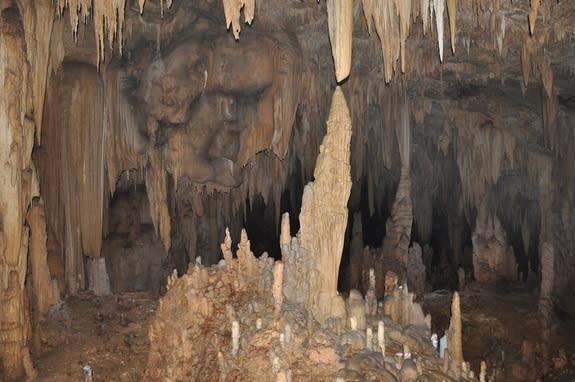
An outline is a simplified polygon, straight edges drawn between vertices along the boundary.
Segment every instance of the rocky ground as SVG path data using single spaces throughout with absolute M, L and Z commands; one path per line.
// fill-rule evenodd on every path
M 347 345 L 335 344 L 330 335 L 307 323 L 307 319 L 293 306 L 285 305 L 281 323 L 274 318 L 269 301 L 240 293 L 233 296 L 239 300 L 234 309 L 243 329 L 243 338 L 236 360 L 230 355 L 231 343 L 227 319 L 218 321 L 206 320 L 203 327 L 198 329 L 196 340 L 211 339 L 212 343 L 193 343 L 194 351 L 213 356 L 214 362 L 205 371 L 220 376 L 220 364 L 225 366 L 228 381 L 260 373 L 269 380 L 278 375 L 273 371 L 275 354 L 277 371 L 287 371 L 286 365 L 290 364 L 292 381 L 309 380 L 334 380 L 339 375 L 350 381 L 382 380 L 386 364 L 376 352 L 363 352 L 353 346 L 361 340 L 348 332 L 341 335 L 346 338 Z M 87 364 L 93 369 L 93 381 L 140 381 L 144 378 L 150 347 L 148 332 L 158 306 L 157 297 L 144 293 L 123 293 L 105 297 L 84 294 L 68 299 L 57 308 L 43 327 L 41 336 L 35 339 L 35 347 L 43 351 L 32 359 L 38 372 L 38 381 L 78 381 L 84 379 L 83 368 Z M 575 321 L 556 311 L 556 326 L 547 355 L 540 342 L 536 291 L 523 284 L 504 284 L 489 286 L 470 284 L 461 293 L 464 358 L 471 363 L 471 368 L 478 375 L 481 359 L 488 363 L 488 375 L 495 375 L 497 381 L 575 381 Z M 424 306 L 432 315 L 432 332 L 442 333 L 448 327 L 451 292 L 437 291 L 426 295 Z M 295 334 L 282 349 L 279 336 L 287 322 Z M 391 355 L 402 351 L 400 344 L 390 338 L 387 353 Z M 342 361 L 338 367 L 345 367 L 345 373 L 337 373 L 337 368 L 322 362 L 341 357 Z M 220 345 L 221 355 L 213 348 L 213 338 L 224 338 Z M 386 321 L 387 335 L 392 335 L 394 330 L 391 321 Z M 220 333 L 208 335 L 207 329 L 223 327 Z M 262 329 L 257 329 L 256 316 L 262 318 Z M 226 285 L 215 282 L 213 291 Z M 182 306 L 172 311 L 181 315 Z M 257 368 L 269 364 L 269 371 Z M 221 315 L 226 316 L 223 303 Z M 313 335 L 301 335 L 309 330 Z M 442 374 L 437 368 L 433 373 Z M 254 322 L 246 322 L 253 316 Z
M 123 293 L 117 295 L 98 297 L 91 294 L 84 294 L 66 299 L 64 303 L 54 309 L 49 320 L 43 325 L 40 337 L 35 339 L 36 346 L 42 350 L 41 355 L 33 359 L 38 375 L 38 381 L 53 382 L 84 381 L 83 367 L 88 365 L 93 369 L 93 381 L 121 382 L 141 381 L 149 351 L 148 328 L 157 306 L 157 298 L 147 293 Z

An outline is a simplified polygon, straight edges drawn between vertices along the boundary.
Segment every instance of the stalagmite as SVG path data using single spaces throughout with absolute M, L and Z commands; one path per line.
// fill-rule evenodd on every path
M 352 49 L 353 13 L 353 0 L 327 0 L 327 7 L 329 31 L 329 35 L 331 43 L 333 59 L 334 58 L 336 79 L 338 83 L 346 79 L 349 75 L 351 69 Z
M 515 258 L 512 247 L 507 244 L 507 238 L 504 230 L 498 217 L 492 213 L 488 212 L 486 202 L 482 201 L 477 210 L 477 216 L 475 229 L 472 236 L 473 250 L 473 269 L 475 280 L 482 282 L 493 282 L 500 278 L 503 278 L 511 281 L 515 279 L 517 267 Z
M 418 298 L 422 298 L 425 291 L 426 283 L 426 269 L 423 263 L 422 253 L 422 249 L 419 244 L 414 242 L 408 251 L 407 276 L 408 284 L 410 288 Z
M 366 329 L 366 309 L 364 300 L 360 292 L 356 290 L 351 290 L 347 302 L 347 307 L 348 315 L 354 318 L 357 326 L 357 329 L 362 331 Z
M 314 173 L 315 181 L 305 186 L 300 216 L 300 230 L 302 256 L 310 260 L 309 289 L 309 307 L 318 321 L 324 323 L 328 317 L 342 317 L 345 313 L 344 303 L 337 291 L 337 281 L 347 221 L 347 203 L 351 189 L 350 162 L 351 118 L 342 89 L 337 87 L 333 95 L 331 108 L 327 124 L 327 132 L 320 149 Z
M 480 368 L 479 382 L 486 382 L 486 376 L 487 366 L 485 361 L 481 361 Z
M 378 321 L 378 331 L 377 335 L 378 341 L 379 350 L 381 351 L 383 357 L 385 358 L 385 350 L 386 346 L 385 341 L 385 329 L 384 322 L 382 321 Z
M 42 320 L 47 313 L 52 304 L 56 302 L 59 296 L 53 296 L 51 278 L 47 262 L 47 256 L 46 241 L 47 237 L 44 207 L 42 200 L 35 199 L 27 214 L 27 220 L 30 227 L 31 234 L 30 245 L 30 261 L 32 276 L 32 282 L 38 318 Z
M 411 129 L 409 119 L 409 113 L 407 96 L 404 90 L 399 90 L 395 99 L 396 103 L 391 104 L 397 107 L 390 113 L 397 113 L 395 119 L 397 121 L 396 130 L 400 155 L 401 165 L 401 170 L 399 182 L 394 202 L 392 208 L 391 215 L 386 222 L 386 235 L 384 239 L 382 252 L 394 259 L 399 264 L 400 277 L 406 277 L 408 261 L 408 248 L 410 243 L 413 218 L 413 206 L 411 196 L 411 180 L 410 173 L 411 153 L 410 149 L 411 141 Z
M 275 312 L 277 316 L 281 311 L 283 300 L 283 264 L 280 260 L 274 263 L 273 272 L 274 278 L 273 289 L 273 293 L 275 304 Z
M 239 348 L 240 331 L 239 330 L 239 323 L 237 320 L 233 320 L 235 321 L 232 321 L 232 355 L 235 356 L 237 355 Z
M 459 294 L 456 290 L 453 294 L 451 309 L 451 317 L 448 335 L 448 352 L 449 356 L 447 357 L 449 364 L 448 371 L 453 377 L 459 380 L 462 375 L 462 370 L 463 356 L 462 349 L 461 318 L 460 299 Z
M 539 300 L 539 311 L 542 327 L 542 336 L 547 346 L 549 343 L 551 334 L 550 332 L 552 324 L 553 300 L 554 274 L 554 265 L 555 259 L 554 248 L 552 244 L 548 242 L 544 242 L 541 247 L 541 282 Z
M 371 327 L 367 327 L 366 332 L 366 350 L 368 351 L 372 351 L 373 345 L 373 331 Z

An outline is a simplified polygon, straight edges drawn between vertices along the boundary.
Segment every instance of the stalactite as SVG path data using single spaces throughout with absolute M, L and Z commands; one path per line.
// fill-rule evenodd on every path
M 444 18 L 445 4 L 446 0 L 433 0 L 433 7 L 435 15 L 438 44 L 439 51 L 440 61 L 443 62 L 443 48 L 444 44 L 443 40 L 444 30 Z
M 557 145 L 557 122 L 558 104 L 557 97 L 554 92 L 553 87 L 553 73 L 549 59 L 545 58 L 540 66 L 541 79 L 544 91 L 543 97 L 543 120 L 544 138 L 545 146 L 551 150 L 555 150 Z
M 528 86 L 530 71 L 531 73 L 531 61 L 532 41 L 531 37 L 526 37 L 523 41 L 520 58 L 521 60 L 521 65 L 523 82 L 523 86 L 526 88 Z
M 159 156 L 154 149 L 149 157 L 150 164 L 146 171 L 146 188 L 150 206 L 151 217 L 157 232 L 162 240 L 166 252 L 168 252 L 171 246 L 171 222 L 168 205 L 167 182 L 167 177 L 166 172 L 163 168 Z
M 353 15 L 353 0 L 327 0 L 327 10 L 328 16 L 329 34 L 335 66 L 336 81 L 339 83 L 348 77 L 351 69 L 352 47 Z
M 129 169 L 143 169 L 145 164 L 145 153 L 148 147 L 148 142 L 139 129 L 140 122 L 122 92 L 121 85 L 124 79 L 120 70 L 113 68 L 105 68 L 102 72 L 105 96 L 105 114 L 107 118 L 105 125 L 105 159 L 108 178 L 107 182 L 110 194 L 114 194 L 117 181 L 122 171 Z
M 452 53 L 456 54 L 455 53 L 456 33 L 456 21 L 457 13 L 456 4 L 456 0 L 448 0 L 446 1 L 447 5 L 448 15 L 449 16 L 450 30 L 451 47 Z
M 432 0 L 420 0 L 420 14 L 422 19 L 423 27 L 423 31 L 424 35 L 429 31 L 430 19 L 430 4 Z
M 529 24 L 529 26 L 530 34 L 533 35 L 536 21 L 541 0 L 530 0 Z
M 494 125 L 493 121 L 486 120 L 484 116 L 478 113 L 455 111 L 454 116 L 458 132 L 457 153 L 457 163 L 462 183 L 464 203 L 466 207 L 473 206 L 478 206 L 489 185 L 494 185 L 500 177 L 504 157 L 512 158 L 515 153 L 506 150 L 513 150 L 515 146 L 509 143 L 506 145 L 502 129 Z
M 244 19 L 247 24 L 251 24 L 253 20 L 255 7 L 255 0 L 222 0 L 223 2 L 224 9 L 226 21 L 226 26 L 228 29 L 232 26 L 232 31 L 236 40 L 238 40 L 241 29 L 240 22 L 241 12 L 243 8 Z
M 105 47 L 107 43 L 110 50 L 113 50 L 114 39 L 116 39 L 121 54 L 123 47 L 123 33 L 125 14 L 125 0 L 94 1 L 90 0 L 58 0 L 58 8 L 61 14 L 67 6 L 70 17 L 70 21 L 75 37 L 79 26 L 80 14 L 86 23 L 91 14 L 93 17 L 95 37 L 97 45 L 97 66 L 105 57 Z M 143 3 L 140 3 L 141 9 L 143 9 Z

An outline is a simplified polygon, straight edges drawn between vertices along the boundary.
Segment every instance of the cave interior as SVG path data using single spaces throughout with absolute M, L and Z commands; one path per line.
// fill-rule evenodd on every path
M 575 135 L 575 6 L 566 0 L 221 0 L 0 0 L 0 381 L 56 381 L 184 381 L 566 381 L 575 379 Z

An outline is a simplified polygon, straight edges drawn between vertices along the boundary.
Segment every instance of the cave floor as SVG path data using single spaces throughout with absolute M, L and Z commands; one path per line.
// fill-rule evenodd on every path
M 149 350 L 148 329 L 157 306 L 158 298 L 147 293 L 133 292 L 101 297 L 86 293 L 66 299 L 64 303 L 54 310 L 50 318 L 43 326 L 41 333 L 42 338 L 35 339 L 44 351 L 40 356 L 34 359 L 34 364 L 38 372 L 38 381 L 55 382 L 84 381 L 83 366 L 90 365 L 93 371 L 93 381 L 140 381 L 144 371 Z
M 83 367 L 88 364 L 93 368 L 93 381 L 140 381 L 145 368 L 149 349 L 148 330 L 157 307 L 158 298 L 147 293 L 133 292 L 101 297 L 86 293 L 68 299 L 55 309 L 34 340 L 33 349 L 42 349 L 41 355 L 34 358 L 34 364 L 38 372 L 38 380 L 59 382 L 83 380 Z M 461 293 L 464 357 L 471 362 L 472 370 L 478 371 L 480 361 L 485 359 L 491 367 L 498 367 L 505 358 L 506 375 L 504 380 L 517 380 L 524 371 L 514 369 L 513 365 L 521 365 L 521 345 L 524 338 L 535 346 L 540 340 L 540 328 L 537 318 L 537 293 L 523 284 L 508 284 L 489 286 L 470 283 Z M 547 360 L 535 357 L 533 366 L 545 371 L 544 381 L 575 381 L 575 320 L 557 317 Z M 441 333 L 448 327 L 451 291 L 436 291 L 425 296 L 425 307 L 432 315 L 433 332 Z M 557 358 L 559 349 L 564 349 L 567 358 L 564 364 Z
M 502 282 L 490 285 L 475 283 L 468 284 L 460 293 L 461 299 L 463 346 L 464 359 L 470 363 L 472 370 L 478 371 L 482 360 L 486 361 L 489 368 L 501 368 L 498 381 L 529 381 L 533 380 L 552 381 L 575 381 L 575 321 L 571 318 L 564 316 L 559 312 L 555 312 L 555 323 L 552 327 L 552 334 L 547 356 L 543 356 L 545 351 L 540 349 L 542 342 L 538 310 L 538 290 L 531 285 L 524 283 L 515 283 Z M 452 292 L 446 291 L 436 291 L 425 296 L 424 308 L 432 315 L 432 331 L 441 336 L 448 327 Z M 522 360 L 522 344 L 525 339 L 533 355 L 527 365 Z M 558 352 L 563 349 L 567 359 L 561 359 Z

